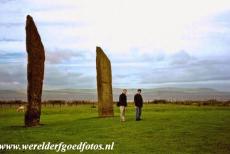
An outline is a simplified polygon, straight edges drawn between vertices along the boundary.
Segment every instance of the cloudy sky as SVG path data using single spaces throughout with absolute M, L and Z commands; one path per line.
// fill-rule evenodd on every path
M 44 85 L 44 89 L 77 88 L 96 88 L 95 52 L 96 46 L 100 46 L 110 58 L 112 64 L 113 88 L 145 88 L 168 87 L 203 88 L 211 88 L 230 91 L 230 1 L 228 0 L 155 0 L 90 0 L 41 0 L 37 1 L 33 0 L 0 0 L 0 89 L 26 89 L 26 74 L 27 56 L 25 48 L 25 25 L 26 15 L 29 14 L 33 17 L 35 21 L 46 51 L 46 65 Z

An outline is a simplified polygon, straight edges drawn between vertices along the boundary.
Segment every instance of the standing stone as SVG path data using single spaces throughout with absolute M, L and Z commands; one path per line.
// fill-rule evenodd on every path
M 42 85 L 43 86 L 44 71 L 45 53 L 43 45 L 35 24 L 32 17 L 28 15 L 27 17 L 26 24 L 26 48 L 28 56 L 27 73 L 28 86 L 27 89 L 27 97 L 28 101 L 27 110 L 25 114 L 25 126 L 29 127 L 39 125 L 40 121 L 41 107 Z
M 98 102 L 98 109 L 99 117 L 101 117 L 114 116 L 113 107 L 113 103 L 112 84 L 112 78 L 111 65 L 110 61 L 106 55 L 100 47 L 96 47 L 96 60 L 97 78 L 97 84 Z

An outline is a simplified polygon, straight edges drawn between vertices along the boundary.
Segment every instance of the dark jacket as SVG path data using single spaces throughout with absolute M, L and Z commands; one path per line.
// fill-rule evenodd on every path
M 122 93 L 119 98 L 119 106 L 127 106 L 127 96 L 123 93 Z
M 142 94 L 137 94 L 134 96 L 134 100 L 135 106 L 140 107 L 144 106 L 143 105 L 143 99 L 141 95 Z

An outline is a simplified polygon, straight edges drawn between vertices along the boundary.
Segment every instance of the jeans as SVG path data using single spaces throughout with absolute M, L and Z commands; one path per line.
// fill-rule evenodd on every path
M 142 119 L 141 118 L 142 108 L 141 107 L 137 107 L 136 105 L 136 120 Z
M 125 106 L 120 106 L 120 117 L 121 121 L 125 121 Z

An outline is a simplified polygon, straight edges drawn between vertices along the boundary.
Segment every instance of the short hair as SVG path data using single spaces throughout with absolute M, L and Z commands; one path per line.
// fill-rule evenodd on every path
M 143 91 L 141 89 L 137 89 L 138 93 L 139 92 Z
M 123 91 L 127 91 L 127 89 L 123 89 Z

